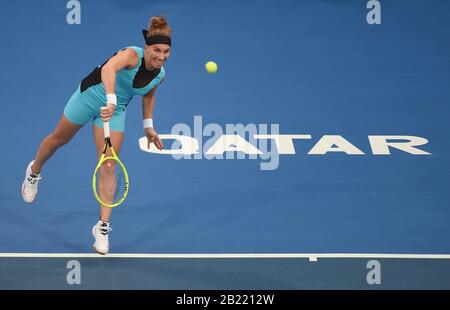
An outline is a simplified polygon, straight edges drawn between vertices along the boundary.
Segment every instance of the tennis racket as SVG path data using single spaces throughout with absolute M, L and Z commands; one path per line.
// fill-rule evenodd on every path
M 111 143 L 109 121 L 103 122 L 104 134 L 104 139 L 105 139 L 103 151 L 98 163 L 94 171 L 92 183 L 94 195 L 96 199 L 102 206 L 111 208 L 116 207 L 124 201 L 128 193 L 129 185 L 128 173 L 125 167 L 117 155 Z M 106 152 L 109 146 L 112 156 L 106 156 Z

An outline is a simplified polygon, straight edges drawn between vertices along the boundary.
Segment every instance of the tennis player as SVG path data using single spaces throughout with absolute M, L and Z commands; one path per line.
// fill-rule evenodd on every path
M 149 144 L 153 142 L 158 149 L 163 149 L 163 144 L 153 126 L 153 113 L 156 87 L 165 79 L 164 64 L 170 56 L 171 42 L 171 30 L 167 20 L 163 17 L 156 16 L 151 18 L 148 29 L 143 31 L 146 44 L 144 48 L 132 46 L 124 48 L 115 54 L 102 65 L 94 69 L 81 83 L 66 105 L 62 116 L 55 130 L 42 141 L 35 157 L 27 166 L 25 177 L 22 187 L 22 195 L 25 202 L 31 203 L 35 200 L 38 190 L 38 183 L 41 178 L 41 171 L 46 161 L 54 154 L 56 150 L 70 141 L 78 131 L 82 127 L 91 120 L 93 125 L 93 134 L 98 156 L 100 158 L 104 142 L 103 129 L 103 121 L 109 121 L 111 130 L 111 141 L 118 155 L 124 138 L 126 108 L 134 95 L 142 95 L 143 127 Z M 94 247 L 95 251 L 101 254 L 107 254 L 109 250 L 109 239 L 111 208 L 100 206 L 100 219 L 93 227 L 92 232 L 95 239 Z M 99 108 L 107 106 L 103 111 Z

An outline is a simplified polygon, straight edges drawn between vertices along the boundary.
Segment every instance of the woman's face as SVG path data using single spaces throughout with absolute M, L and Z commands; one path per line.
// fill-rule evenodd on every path
M 164 64 L 166 62 L 170 55 L 170 46 L 165 44 L 154 44 L 149 46 L 147 45 L 145 49 L 145 62 L 147 69 L 160 69 Z

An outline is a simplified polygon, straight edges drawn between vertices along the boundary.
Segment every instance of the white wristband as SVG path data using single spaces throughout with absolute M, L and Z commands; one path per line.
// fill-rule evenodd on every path
M 152 118 L 148 118 L 143 120 L 143 125 L 144 129 L 149 128 L 153 128 L 153 120 Z
M 116 106 L 117 104 L 117 99 L 116 94 L 106 94 L 106 100 L 107 104 L 110 103 Z

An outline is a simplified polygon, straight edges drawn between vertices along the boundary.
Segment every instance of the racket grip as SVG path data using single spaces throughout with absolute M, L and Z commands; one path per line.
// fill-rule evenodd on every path
M 110 130 L 109 121 L 105 121 L 107 122 L 103 122 L 104 136 L 105 139 L 110 137 Z M 101 107 L 102 110 L 107 107 Z
M 109 138 L 110 136 L 110 128 L 109 121 L 105 122 L 103 122 L 104 134 L 104 138 Z

